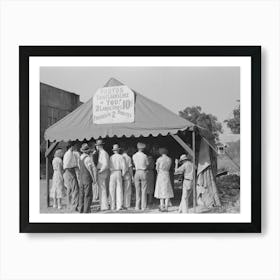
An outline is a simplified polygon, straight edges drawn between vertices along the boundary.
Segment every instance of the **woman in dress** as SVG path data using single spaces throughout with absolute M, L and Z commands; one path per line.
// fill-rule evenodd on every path
M 64 187 L 63 172 L 63 160 L 62 162 L 63 153 L 61 149 L 57 149 L 54 155 L 54 158 L 52 162 L 53 170 L 54 170 L 53 175 L 51 193 L 50 195 L 53 200 L 53 208 L 56 208 L 61 209 L 62 207 L 61 202 L 63 194 Z
M 172 163 L 172 160 L 167 155 L 168 152 L 166 148 L 161 148 L 160 147 L 159 152 L 161 156 L 157 159 L 156 164 L 157 176 L 154 196 L 159 199 L 160 199 L 160 206 L 159 210 L 163 212 L 167 212 L 168 211 L 169 199 L 174 197 L 172 186 L 171 184 L 169 171 Z

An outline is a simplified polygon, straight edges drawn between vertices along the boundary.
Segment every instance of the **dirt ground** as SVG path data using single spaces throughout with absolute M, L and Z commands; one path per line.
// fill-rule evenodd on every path
M 43 213 L 69 213 L 69 212 L 66 208 L 66 200 L 65 196 L 62 200 L 62 209 L 59 210 L 55 208 L 51 208 L 53 203 L 51 198 L 50 201 L 50 207 L 47 207 L 47 193 L 46 180 L 40 180 L 40 212 Z M 138 213 L 157 213 L 161 214 L 162 212 L 159 211 L 159 200 L 158 200 L 154 198 L 153 201 L 152 205 L 149 205 L 147 209 L 143 212 L 144 211 L 135 211 L 134 207 L 132 207 L 126 210 L 116 211 L 110 211 L 112 210 L 104 211 L 98 211 L 99 209 L 99 202 L 98 200 L 92 204 L 91 208 L 91 212 L 94 213 L 104 214 L 109 213 Z M 167 213 L 171 213 L 170 214 L 179 212 L 178 211 L 179 204 L 180 200 L 180 197 L 178 191 L 175 191 L 175 196 L 171 203 L 172 203 L 172 206 L 170 206 Z M 132 194 L 132 206 L 136 205 L 135 204 L 135 198 L 134 200 L 135 195 Z M 50 181 L 50 187 L 51 185 L 51 179 Z
M 239 176 L 235 175 L 228 175 L 217 178 L 217 186 L 222 206 L 209 209 L 200 206 L 196 206 L 195 213 L 240 213 L 240 197 Z M 50 199 L 50 207 L 47 207 L 47 193 L 46 180 L 40 179 L 40 213 L 69 213 L 66 208 L 66 202 L 64 197 L 62 203 L 63 208 L 59 210 L 55 208 L 52 208 L 52 199 Z M 172 206 L 170 206 L 167 213 L 171 214 L 178 213 L 178 210 L 181 197 L 182 188 L 181 183 L 175 181 L 174 196 L 171 200 Z M 98 211 L 98 200 L 92 204 L 91 209 L 93 213 L 98 213 L 102 214 L 111 213 L 137 213 L 133 207 L 127 210 L 122 210 L 117 212 L 109 210 L 107 211 Z M 154 198 L 152 205 L 149 205 L 147 210 L 144 211 L 144 213 L 158 213 L 163 213 L 158 210 L 159 204 L 159 200 Z M 132 194 L 132 206 L 135 205 L 134 196 Z M 190 207 L 189 212 L 193 214 L 194 209 Z M 51 185 L 51 179 L 50 181 L 50 187 Z M 139 213 L 143 213 L 141 210 Z

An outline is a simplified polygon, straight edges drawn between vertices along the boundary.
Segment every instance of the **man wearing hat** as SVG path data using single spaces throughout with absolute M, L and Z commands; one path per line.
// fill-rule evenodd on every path
M 109 189 L 111 201 L 111 210 L 115 210 L 116 209 L 117 211 L 122 209 L 123 201 L 123 190 L 122 177 L 125 175 L 126 171 L 126 167 L 124 159 L 120 153 L 120 149 L 118 144 L 114 144 L 112 149 L 113 153 L 113 154 L 110 158 L 110 172 L 111 170 L 110 176 Z
M 90 213 L 90 208 L 92 200 L 93 193 L 92 190 L 92 183 L 97 181 L 96 180 L 96 169 L 93 162 L 90 157 L 89 155 L 92 150 L 88 145 L 87 143 L 84 143 L 81 148 L 80 151 L 81 149 L 82 154 L 80 158 L 80 181 L 79 202 L 79 212 L 82 213 Z
M 133 162 L 136 170 L 134 178 L 135 187 L 136 195 L 136 201 L 135 210 L 139 210 L 140 208 L 140 201 L 141 203 L 141 210 L 145 210 L 147 205 L 147 168 L 149 164 L 148 158 L 146 154 L 143 152 L 145 148 L 146 147 L 144 143 L 138 143 L 137 146 L 138 152 L 136 152 L 133 156 Z M 141 193 L 141 199 L 140 196 L 140 191 Z
M 107 210 L 109 209 L 108 205 L 107 190 L 107 184 L 109 176 L 109 156 L 107 152 L 105 151 L 103 147 L 104 143 L 100 138 L 96 143 L 96 148 L 98 152 L 98 161 L 97 165 L 98 175 L 99 197 L 100 203 L 100 210 Z
M 73 142 L 69 142 L 68 144 L 66 153 L 64 154 L 63 161 L 63 168 L 65 171 L 63 175 L 64 181 L 67 191 L 67 205 L 68 209 L 72 211 L 77 211 L 78 209 L 79 195 L 79 176 L 80 178 L 79 169 L 79 154 L 77 150 L 76 144 Z
M 182 156 L 181 154 L 179 161 L 176 158 L 175 162 L 175 173 L 179 173 L 183 174 L 183 185 L 181 202 L 179 208 L 179 212 L 182 213 L 187 213 L 188 211 L 188 200 L 192 186 L 193 180 L 193 164 L 192 164 L 190 155 L 183 154 Z M 179 168 L 178 166 L 178 162 L 182 163 L 182 164 Z

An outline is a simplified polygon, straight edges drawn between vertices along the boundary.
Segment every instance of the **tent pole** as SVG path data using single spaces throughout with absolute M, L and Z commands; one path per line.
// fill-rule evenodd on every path
M 195 165 L 196 161 L 195 150 L 196 150 L 195 143 L 195 128 L 192 133 L 192 141 L 193 157 L 193 210 L 195 214 L 196 210 L 196 163 Z
M 46 148 L 45 156 L 47 157 L 55 148 L 59 143 L 59 141 L 54 141 L 50 146 L 49 144 L 47 150 Z
M 47 207 L 49 207 L 49 155 L 46 155 L 46 179 L 47 193 L 46 195 L 47 199 L 46 204 L 47 202 Z M 48 150 L 49 146 L 49 140 L 46 140 L 46 151 Z
M 192 148 L 191 148 L 177 135 L 175 135 L 171 134 L 171 138 L 172 136 L 178 144 L 181 145 L 182 148 L 189 154 L 193 157 L 193 152 Z

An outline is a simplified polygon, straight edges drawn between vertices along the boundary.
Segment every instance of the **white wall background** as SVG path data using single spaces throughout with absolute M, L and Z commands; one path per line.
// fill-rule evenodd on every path
M 97 1 L 8 1 L 2 0 L 0 4 L 1 44 L 1 112 L 1 139 L 0 240 L 0 279 L 179 279 L 280 279 L 279 258 L 280 221 L 279 212 L 279 127 L 279 66 L 280 36 L 279 23 L 280 5 L 279 1 L 169 1 L 127 1 L 121 2 Z M 263 193 L 263 234 L 145 234 L 19 234 L 19 223 L 18 124 L 18 45 L 103 45 L 263 45 L 262 72 L 262 124 L 263 170 L 262 175 Z

